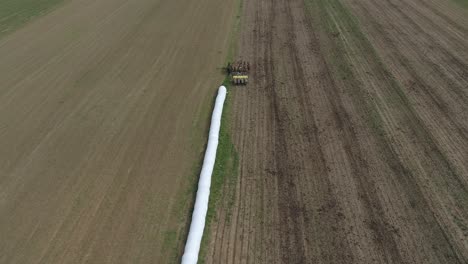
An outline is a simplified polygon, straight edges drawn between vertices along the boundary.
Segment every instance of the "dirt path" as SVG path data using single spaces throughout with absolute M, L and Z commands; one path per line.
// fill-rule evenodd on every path
M 198 159 L 206 138 L 204 134 L 213 94 L 223 77 L 217 68 L 224 62 L 234 10 L 234 1 L 224 1 L 222 5 L 212 0 L 191 1 L 107 0 L 74 0 L 12 34 L 0 40 L 0 263 L 169 263 L 179 253 L 184 239 L 189 202 L 184 195 L 191 186 L 192 168 Z M 194 128 L 203 131 L 195 133 Z
M 240 158 L 239 179 L 236 187 L 236 199 L 232 207 L 222 206 L 211 230 L 212 247 L 207 258 L 208 263 L 464 263 L 468 260 L 468 175 L 466 162 L 468 158 L 467 121 L 467 71 L 468 30 L 466 18 L 448 2 L 418 0 L 411 2 L 395 0 L 381 2 L 352 0 L 273 0 L 245 0 L 239 54 L 241 58 L 250 60 L 253 66 L 252 80 L 247 88 L 234 88 L 232 135 Z

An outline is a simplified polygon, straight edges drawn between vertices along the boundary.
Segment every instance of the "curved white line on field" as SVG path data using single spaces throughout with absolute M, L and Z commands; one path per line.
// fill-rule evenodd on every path
M 205 220 L 207 212 L 210 192 L 211 178 L 215 162 L 218 143 L 220 126 L 223 107 L 227 92 L 226 87 L 220 85 L 212 116 L 210 129 L 208 143 L 204 158 L 203 165 L 200 176 L 193 214 L 189 232 L 183 256 L 182 257 L 182 264 L 196 264 L 198 260 L 199 251 L 205 225 Z

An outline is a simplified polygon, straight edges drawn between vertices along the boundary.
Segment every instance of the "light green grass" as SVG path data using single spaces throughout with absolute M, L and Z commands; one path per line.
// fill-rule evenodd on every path
M 206 218 L 204 233 L 200 249 L 199 259 L 199 263 L 204 263 L 208 249 L 209 241 L 211 230 L 211 224 L 216 216 L 217 207 L 220 203 L 220 199 L 224 196 L 230 199 L 234 199 L 233 195 L 227 195 L 234 193 L 223 194 L 223 187 L 226 183 L 230 187 L 234 188 L 238 172 L 238 154 L 233 145 L 230 133 L 230 114 L 232 98 L 228 96 L 225 102 L 222 115 L 222 119 L 219 137 L 215 166 L 213 171 L 210 192 L 210 196 L 208 210 Z M 229 87 L 228 81 L 224 81 L 224 86 Z M 232 207 L 232 202 L 227 204 Z M 231 208 L 225 208 L 227 212 Z
M 461 6 L 465 8 L 468 8 L 468 0 L 452 0 Z
M 216 217 L 216 213 L 220 200 L 223 196 L 230 200 L 226 205 L 225 211 L 228 212 L 228 218 L 234 203 L 235 193 L 233 189 L 237 180 L 239 161 L 239 157 L 232 141 L 230 125 L 231 123 L 230 119 L 231 103 L 233 99 L 229 94 L 231 88 L 231 84 L 228 76 L 224 79 L 223 84 L 228 90 L 228 94 L 223 109 L 221 125 L 215 165 L 212 176 L 209 203 L 204 232 L 200 250 L 198 263 L 205 263 L 206 256 L 208 248 L 211 231 L 211 224 Z M 240 31 L 242 7 L 243 4 L 242 0 L 238 0 L 238 4 L 234 24 L 230 36 L 229 46 L 225 64 L 230 61 L 233 61 L 237 48 L 237 37 Z M 222 193 L 224 185 L 228 183 L 228 187 L 231 188 L 229 193 Z
M 230 131 L 230 107 L 232 99 L 228 94 L 223 109 L 221 125 L 215 165 L 212 176 L 212 181 L 210 191 L 210 197 L 203 239 L 200 250 L 199 263 L 204 263 L 209 242 L 210 227 L 216 213 L 216 206 L 223 195 L 222 190 L 224 185 L 228 180 L 229 186 L 233 186 L 237 179 L 238 155 L 234 148 L 231 138 Z M 179 232 L 175 235 L 171 232 L 166 233 L 163 247 L 168 250 L 170 264 L 180 262 L 187 236 L 191 218 L 186 217 L 187 213 L 192 214 L 198 185 L 199 175 L 203 161 L 203 156 L 204 152 L 202 152 L 193 167 L 192 173 L 188 179 L 184 189 L 178 194 L 177 202 L 172 214 L 176 219 L 185 225 L 185 230 Z M 205 99 L 204 106 L 197 115 L 199 117 L 193 122 L 192 147 L 193 151 L 199 151 L 205 143 L 206 136 L 209 130 L 209 122 L 206 126 L 205 120 L 210 118 L 210 114 L 212 109 L 215 97 Z M 240 16 L 242 8 L 242 0 L 238 0 L 238 5 L 234 24 L 229 35 L 227 56 L 226 54 L 225 64 L 233 59 L 237 46 L 237 37 L 240 27 Z M 230 86 L 229 79 L 226 77 L 222 83 L 230 90 Z M 228 206 L 232 206 L 231 202 Z
M 0 0 L 0 38 L 15 30 L 34 18 L 46 13 L 64 1 L 65 0 Z

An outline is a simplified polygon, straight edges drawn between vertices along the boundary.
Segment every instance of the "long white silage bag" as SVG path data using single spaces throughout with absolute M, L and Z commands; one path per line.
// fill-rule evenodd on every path
M 225 86 L 220 86 L 218 92 L 212 116 L 208 142 L 200 175 L 198 187 L 192 219 L 183 257 L 182 255 L 182 264 L 193 264 L 197 263 L 199 252 L 201 242 L 205 225 L 205 220 L 207 212 L 210 192 L 211 178 L 215 162 L 218 143 L 220 126 L 223 107 L 227 92 Z

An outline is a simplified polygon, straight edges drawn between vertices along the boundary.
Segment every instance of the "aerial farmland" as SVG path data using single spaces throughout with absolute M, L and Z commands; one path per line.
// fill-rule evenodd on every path
M 227 87 L 204 230 L 197 263 L 236 263 L 409 264 L 468 264 L 468 0 L 226 0 L 177 1 L 173 0 L 0 0 L 0 264 L 63 263 L 180 263 L 189 232 L 217 88 L 222 84 Z M 243 65 L 242 73 L 233 77 L 228 65 Z M 237 59 L 243 64 L 229 64 Z

